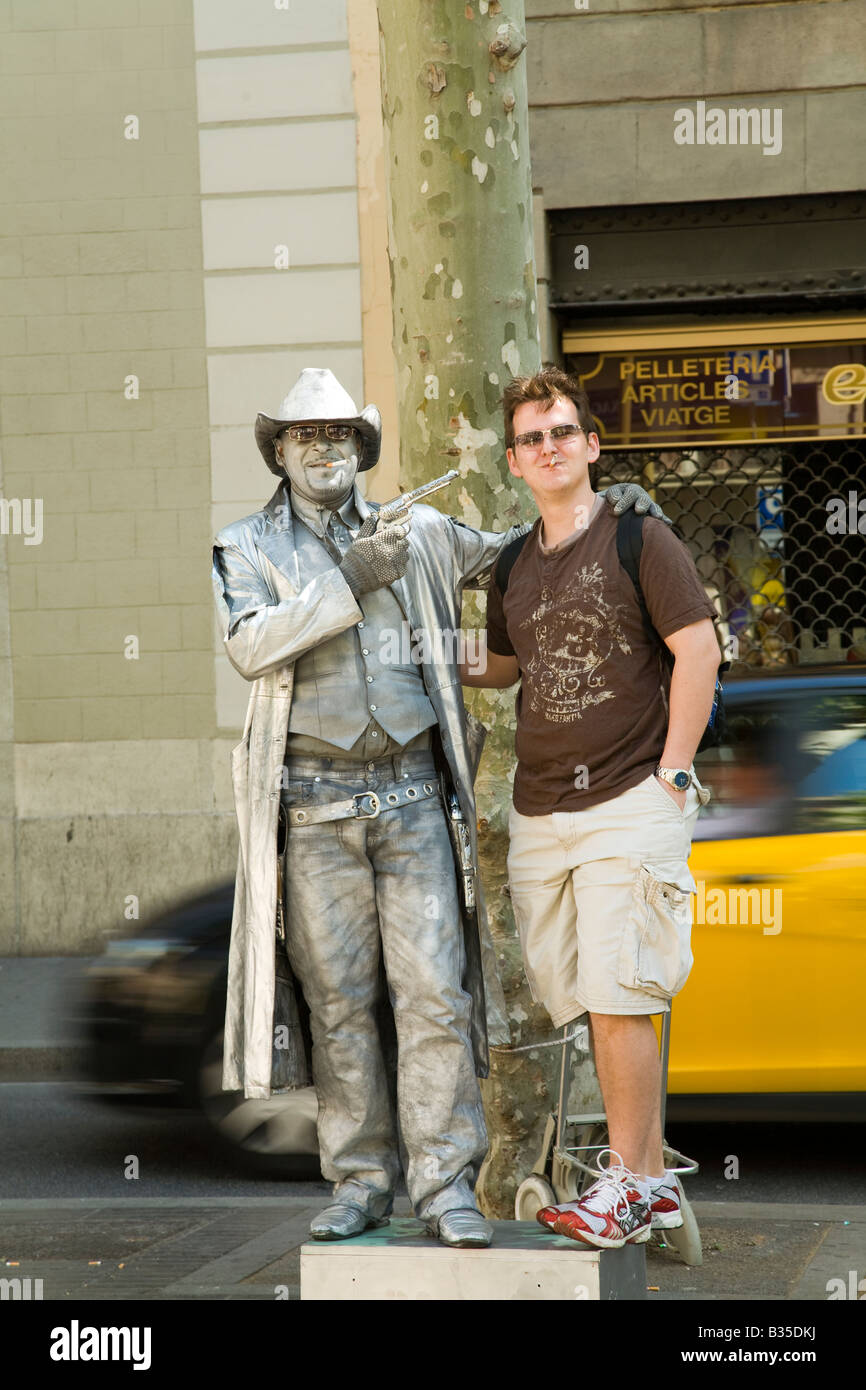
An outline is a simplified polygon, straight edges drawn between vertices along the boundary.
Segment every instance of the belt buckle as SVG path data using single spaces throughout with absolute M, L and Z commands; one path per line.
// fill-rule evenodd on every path
M 363 793 L 358 793 L 353 795 L 352 799 L 355 804 L 355 817 L 362 819 L 374 819 L 379 816 L 381 805 L 378 795 L 375 792 L 370 791 Z M 364 812 L 358 803 L 364 800 L 369 800 L 372 804 L 372 810 L 369 812 Z

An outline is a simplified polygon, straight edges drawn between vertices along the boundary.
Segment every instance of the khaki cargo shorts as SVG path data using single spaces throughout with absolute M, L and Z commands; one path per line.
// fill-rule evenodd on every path
M 609 1014 L 650 1014 L 668 1012 L 669 1000 L 683 988 L 694 960 L 691 949 L 692 899 L 696 887 L 687 864 L 697 814 L 710 797 L 707 789 L 689 786 L 683 811 L 653 775 L 609 801 L 586 810 L 527 817 L 510 808 L 508 870 L 511 896 L 522 947 L 526 975 L 534 1001 L 543 1004 L 557 1028 L 588 1011 Z

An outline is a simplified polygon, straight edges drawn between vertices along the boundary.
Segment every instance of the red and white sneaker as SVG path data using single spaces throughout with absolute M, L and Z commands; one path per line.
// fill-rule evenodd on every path
M 536 1220 L 556 1233 L 596 1248 L 618 1248 L 629 1242 L 643 1243 L 649 1240 L 652 1220 L 649 1207 L 649 1194 L 645 1183 L 624 1166 L 620 1155 L 612 1150 L 604 1150 L 619 1161 L 606 1168 L 597 1167 L 600 1177 L 577 1202 L 540 1209 Z
M 683 1222 L 680 1199 L 680 1194 L 675 1175 L 672 1170 L 666 1170 L 663 1178 L 657 1180 L 649 1179 L 651 1221 L 652 1229 L 670 1229 L 682 1226 Z

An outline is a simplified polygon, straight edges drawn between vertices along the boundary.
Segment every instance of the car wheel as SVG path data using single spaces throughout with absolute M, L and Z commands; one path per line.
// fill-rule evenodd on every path
M 246 1099 L 241 1092 L 227 1092 L 222 1089 L 223 1031 L 221 1027 L 208 1040 L 201 1053 L 198 1070 L 198 1093 L 200 1106 L 222 1148 L 247 1168 L 299 1177 L 320 1177 L 316 1123 L 318 1107 L 315 1089 L 311 1087 L 273 1095 L 266 1099 Z

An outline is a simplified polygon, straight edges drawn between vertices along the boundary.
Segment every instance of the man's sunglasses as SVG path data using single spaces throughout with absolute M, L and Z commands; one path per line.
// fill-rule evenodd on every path
M 303 424 L 289 426 L 285 432 L 290 440 L 299 443 L 310 443 L 317 439 L 322 431 L 331 442 L 344 442 L 357 433 L 352 426 L 339 424 Z
M 560 425 L 544 430 L 535 430 L 524 433 L 515 437 L 513 445 L 536 449 L 541 447 L 545 436 L 549 434 L 552 440 L 558 442 L 570 441 L 583 431 L 579 425 L 569 423 Z

